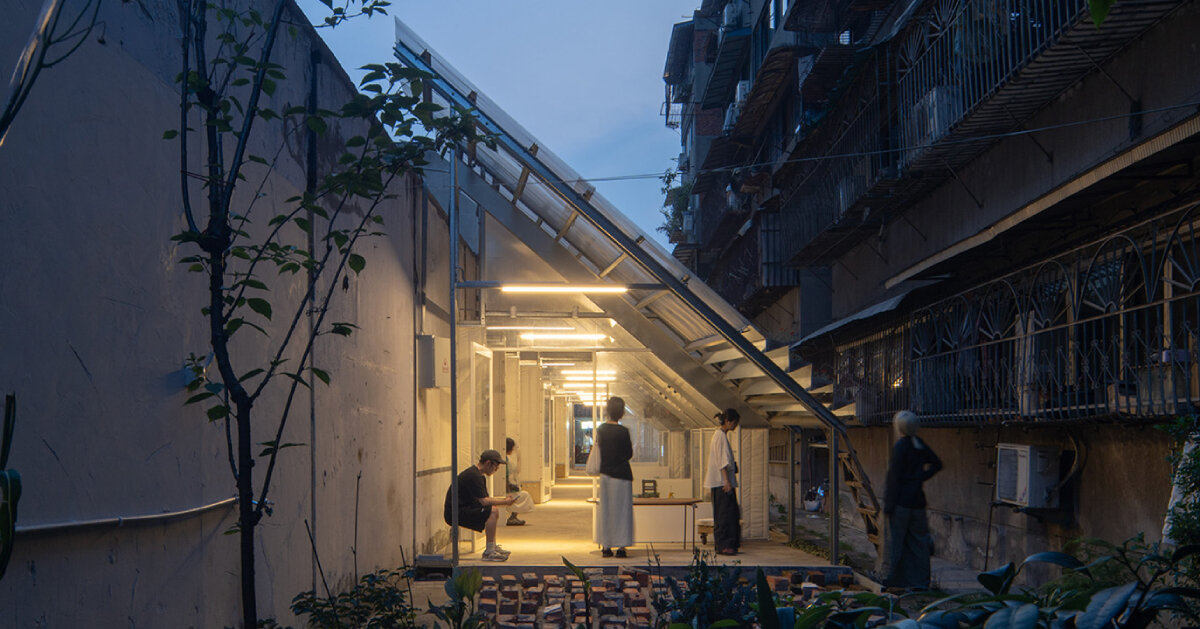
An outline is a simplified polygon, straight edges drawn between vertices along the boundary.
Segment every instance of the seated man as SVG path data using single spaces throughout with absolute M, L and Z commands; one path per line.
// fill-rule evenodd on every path
M 458 477 L 458 508 L 459 526 L 478 532 L 485 532 L 486 540 L 486 548 L 481 558 L 486 561 L 506 561 L 510 554 L 496 544 L 496 530 L 499 514 L 498 506 L 510 505 L 515 501 L 512 496 L 500 498 L 489 497 L 487 489 L 485 475 L 492 476 L 504 462 L 502 455 L 496 450 L 489 449 L 482 453 L 478 462 L 462 471 Z M 452 526 L 452 489 L 448 489 L 444 506 L 444 521 Z

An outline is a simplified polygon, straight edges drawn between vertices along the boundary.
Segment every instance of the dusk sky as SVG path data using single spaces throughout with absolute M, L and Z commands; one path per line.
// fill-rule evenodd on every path
M 664 95 L 662 75 L 672 24 L 688 19 L 700 0 L 620 0 L 612 2 L 582 2 L 571 0 L 394 0 L 388 15 L 355 20 L 333 30 L 321 29 L 322 36 L 354 77 L 358 66 L 390 60 L 394 39 L 394 17 L 398 17 L 471 82 L 585 178 L 660 174 L 673 166 L 680 149 L 678 131 L 666 128 L 660 112 Z M 669 251 L 665 236 L 654 228 L 661 224 L 662 184 L 656 177 L 595 183 L 598 191 Z M 316 0 L 299 0 L 314 22 L 325 8 Z

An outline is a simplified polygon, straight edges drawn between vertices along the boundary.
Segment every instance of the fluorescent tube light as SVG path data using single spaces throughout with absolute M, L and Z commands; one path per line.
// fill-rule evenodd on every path
M 614 294 L 622 294 L 628 291 L 628 287 L 617 285 L 566 285 L 548 284 L 544 285 L 507 285 L 501 286 L 501 291 L 509 293 L 545 293 L 568 294 L 601 293 Z
M 551 333 L 527 332 L 521 334 L 520 338 L 524 340 L 576 340 L 597 341 L 607 338 L 608 335 L 592 333 Z

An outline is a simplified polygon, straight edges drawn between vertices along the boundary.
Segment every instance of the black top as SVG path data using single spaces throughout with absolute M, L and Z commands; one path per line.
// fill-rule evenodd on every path
M 885 513 L 891 514 L 897 506 L 908 508 L 925 508 L 926 501 L 921 484 L 942 469 L 942 462 L 923 440 L 909 436 L 898 439 L 893 448 L 887 474 L 885 492 Z
M 610 477 L 632 481 L 633 477 L 629 462 L 632 457 L 632 444 L 628 429 L 618 424 L 606 422 L 597 427 L 595 441 L 600 447 L 601 458 L 600 473 Z
M 479 500 L 488 496 L 486 480 L 483 474 L 475 465 L 471 465 L 458 475 L 459 488 L 458 493 L 460 518 L 465 514 L 476 514 L 482 512 L 489 511 L 490 507 L 482 504 Z M 452 518 L 451 488 L 448 488 L 444 503 L 444 520 L 449 523 Z

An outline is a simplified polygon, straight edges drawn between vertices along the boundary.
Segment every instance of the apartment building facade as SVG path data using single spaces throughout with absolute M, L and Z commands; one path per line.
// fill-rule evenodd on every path
M 925 417 L 928 440 L 947 462 L 947 472 L 930 481 L 931 523 L 940 553 L 979 568 L 1086 535 L 1120 540 L 1139 532 L 1159 539 L 1170 493 L 1169 436 L 1153 426 L 1194 411 L 1199 398 L 1196 275 L 1196 107 L 1200 86 L 1190 34 L 1200 20 L 1195 2 L 1118 2 L 1099 24 L 1083 0 L 930 1 L 836 0 L 804 1 L 705 2 L 673 32 L 665 70 L 668 123 L 682 130 L 680 169 L 690 199 L 675 236 L 675 255 L 793 353 L 793 361 L 810 363 L 823 399 L 856 426 L 851 436 L 876 487 L 881 487 L 889 449 L 891 414 L 908 407 Z M 794 441 L 807 453 L 824 437 L 798 432 Z M 805 464 L 803 483 L 820 483 L 822 467 Z

